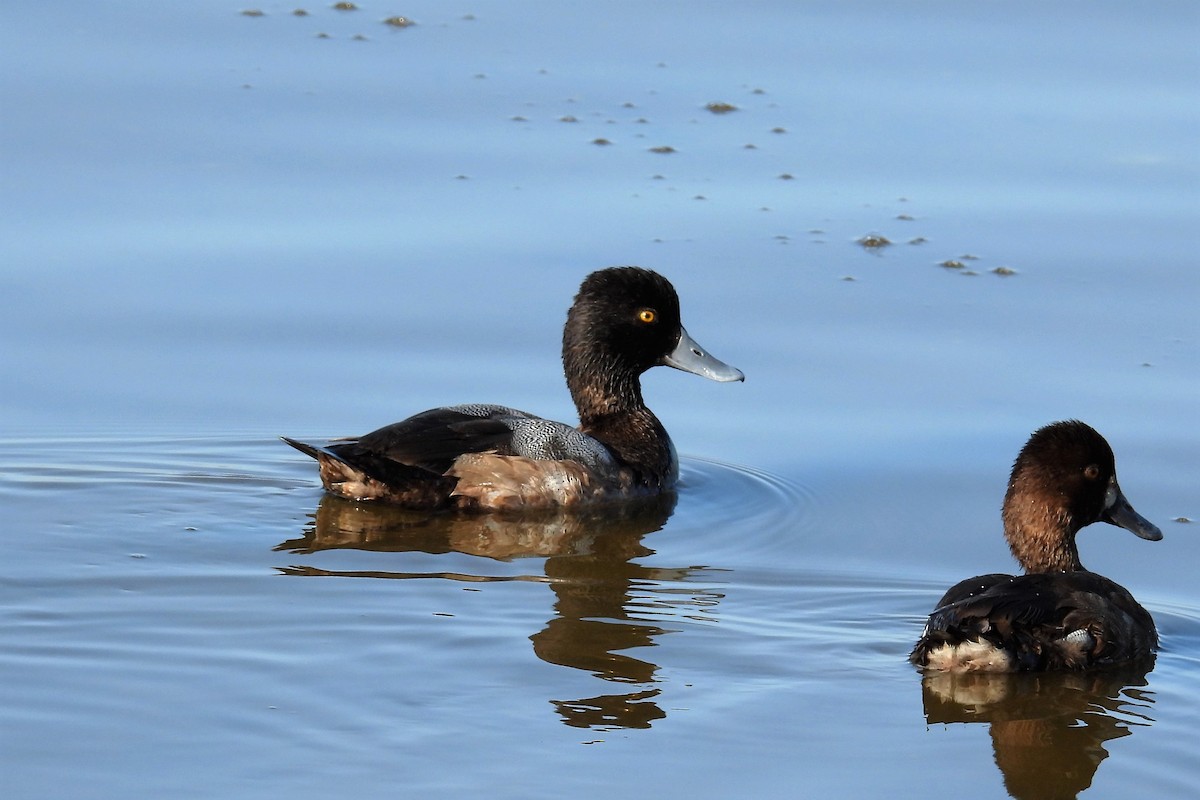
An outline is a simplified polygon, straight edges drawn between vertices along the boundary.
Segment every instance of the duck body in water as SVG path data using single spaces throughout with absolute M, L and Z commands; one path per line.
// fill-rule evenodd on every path
M 1100 520 L 1126 529 L 1151 542 L 1163 538 L 1160 530 L 1133 509 L 1117 482 L 1114 456 L 1106 440 L 1090 426 L 1076 420 L 1050 424 L 1035 432 L 1020 453 L 1013 467 L 1002 511 L 1006 540 L 1025 575 L 989 574 L 967 579 L 948 589 L 931 614 L 909 660 L 925 670 L 1005 672 L 1102 668 L 1151 658 L 1159 642 L 1151 615 L 1122 586 L 1081 566 L 1075 539 L 1080 529 Z
M 580 417 L 579 428 L 500 405 L 470 404 L 432 409 L 359 437 L 312 445 L 284 437 L 284 441 L 318 461 L 322 483 L 328 492 L 353 500 L 379 500 L 417 509 L 453 509 L 469 511 L 515 510 L 583 505 L 673 491 L 678 474 L 678 457 L 665 428 L 643 400 L 639 376 L 653 366 L 666 365 L 721 382 L 745 380 L 742 373 L 707 354 L 687 333 L 681 323 L 678 296 L 669 282 L 655 272 L 637 267 L 614 267 L 591 273 L 584 281 L 568 313 L 561 354 L 567 383 Z

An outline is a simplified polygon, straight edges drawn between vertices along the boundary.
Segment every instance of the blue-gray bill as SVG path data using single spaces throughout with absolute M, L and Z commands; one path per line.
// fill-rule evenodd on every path
M 738 369 L 726 364 L 712 356 L 693 339 L 689 335 L 686 330 L 681 328 L 680 339 L 674 350 L 663 358 L 662 364 L 720 382 L 744 381 L 744 374 Z
M 1163 539 L 1163 534 L 1159 528 L 1139 514 L 1125 497 L 1114 477 L 1108 489 L 1108 496 L 1106 500 L 1106 509 L 1101 517 L 1102 520 L 1125 529 L 1146 540 L 1157 541 Z

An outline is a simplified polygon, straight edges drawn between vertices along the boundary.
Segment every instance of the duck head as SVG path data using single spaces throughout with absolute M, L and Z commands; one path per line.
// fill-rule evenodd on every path
M 1141 538 L 1153 541 L 1163 538 L 1160 529 L 1137 513 L 1124 495 L 1117 480 L 1114 455 L 1107 441 L 1091 427 L 1082 422 L 1073 420 L 1053 423 L 1036 431 L 1023 448 L 1014 463 L 1003 507 L 1005 535 L 1013 555 L 1028 573 L 1082 570 L 1075 539 L 1079 529 L 1101 520 L 1125 528 Z

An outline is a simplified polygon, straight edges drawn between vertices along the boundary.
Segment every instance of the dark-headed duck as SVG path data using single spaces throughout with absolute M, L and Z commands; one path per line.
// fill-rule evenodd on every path
M 1152 618 L 1124 587 L 1081 566 L 1075 539 L 1078 530 L 1099 520 L 1124 528 L 1146 540 L 1161 540 L 1162 532 L 1134 510 L 1118 486 L 1113 452 L 1103 436 L 1080 421 L 1064 421 L 1045 426 L 1034 433 L 1015 460 L 1003 506 L 1004 533 L 1013 555 L 1025 571 L 1025 575 L 990 574 L 964 580 L 948 590 L 931 614 L 909 660 L 926 670 L 1010 672 L 1104 667 L 1146 659 L 1157 649 L 1157 635 Z
M 643 401 L 639 376 L 653 366 L 666 365 L 720 382 L 745 380 L 742 372 L 710 356 L 687 333 L 681 323 L 678 296 L 669 281 L 652 271 L 635 267 L 614 267 L 594 272 L 585 278 L 566 318 L 562 354 L 566 380 L 581 420 L 578 428 L 503 406 L 478 404 L 434 408 L 357 438 L 342 439 L 318 446 L 283 438 L 287 443 L 318 460 L 322 483 L 330 493 L 354 500 L 381 500 L 419 509 L 497 510 L 571 506 L 672 491 L 678 475 L 677 455 L 665 428 Z

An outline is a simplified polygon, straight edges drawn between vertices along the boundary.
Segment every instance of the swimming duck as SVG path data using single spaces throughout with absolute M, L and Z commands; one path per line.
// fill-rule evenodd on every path
M 1157 635 L 1151 615 L 1122 586 L 1081 566 L 1075 539 L 1078 530 L 1099 520 L 1127 529 L 1141 538 L 1153 541 L 1163 538 L 1160 529 L 1135 512 L 1117 483 L 1113 452 L 1105 439 L 1091 427 L 1079 421 L 1062 421 L 1037 430 L 1022 449 L 1013 466 L 1002 512 L 1006 541 L 1025 575 L 990 574 L 967 579 L 950 588 L 936 605 L 909 659 L 926 670 L 1012 672 L 1103 667 L 1149 658 L 1158 645 Z
M 566 317 L 562 351 L 565 378 L 581 420 L 578 428 L 500 405 L 474 404 L 435 408 L 362 436 L 313 445 L 283 437 L 284 441 L 318 461 L 322 483 L 328 492 L 353 500 L 381 500 L 417 509 L 501 510 L 571 506 L 670 492 L 678 479 L 678 456 L 664 427 L 643 401 L 639 376 L 653 366 L 665 365 L 721 382 L 745 380 L 742 372 L 712 357 L 691 338 L 681 324 L 678 297 L 672 285 L 658 273 L 638 267 L 612 267 L 587 275 Z

